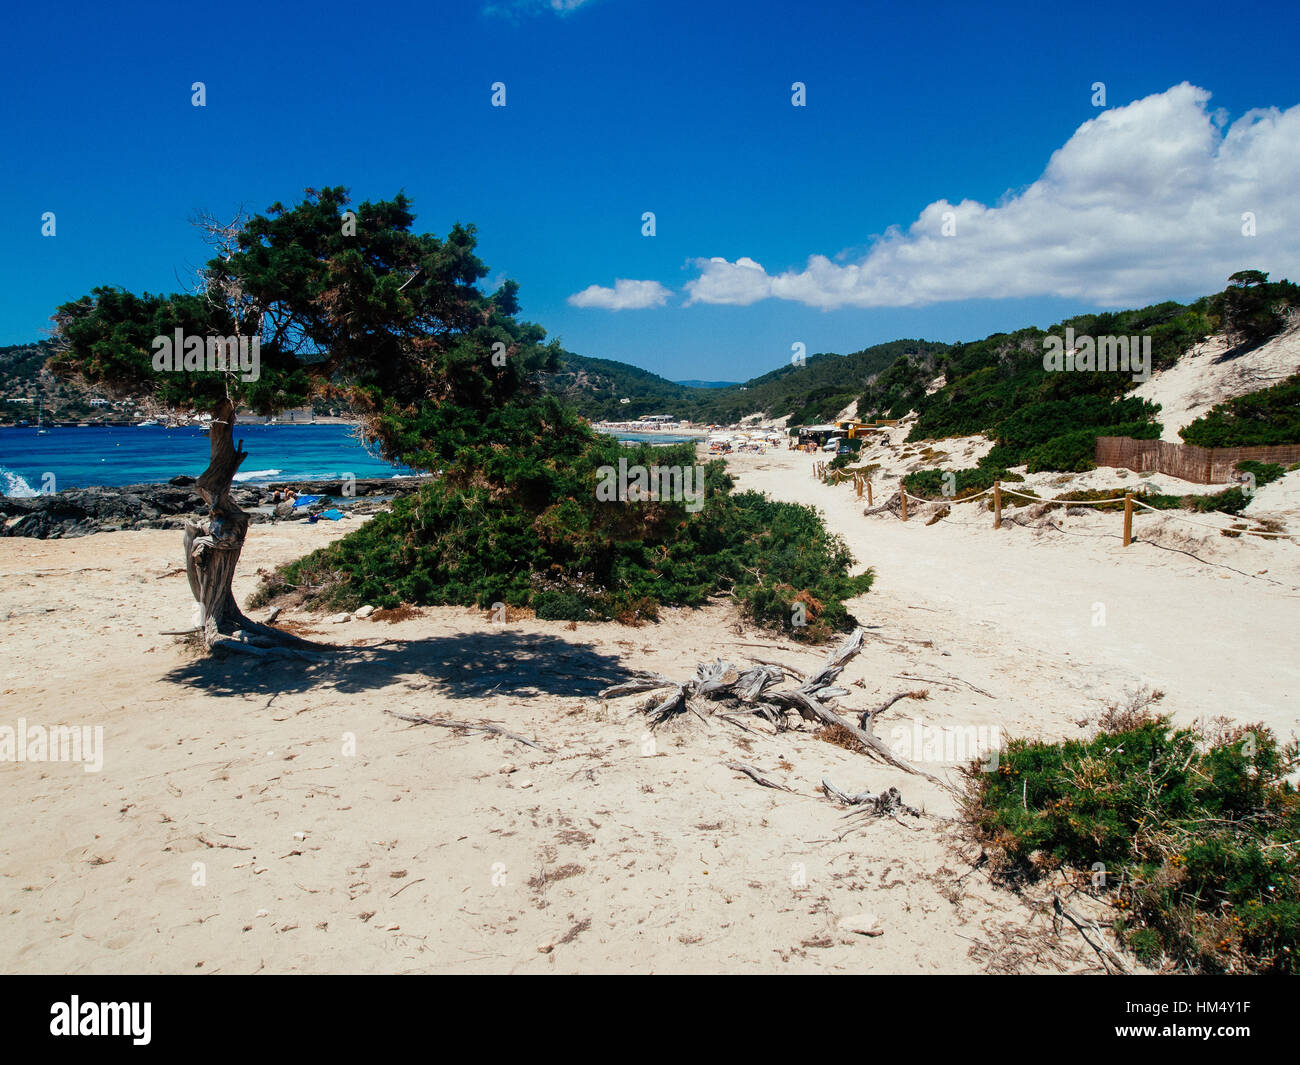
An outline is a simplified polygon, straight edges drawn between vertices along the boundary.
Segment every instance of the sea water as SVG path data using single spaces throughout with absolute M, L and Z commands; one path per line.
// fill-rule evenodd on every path
M 210 449 L 208 434 L 198 427 L 124 426 L 120 427 L 52 427 L 40 435 L 35 428 L 0 428 L 0 494 L 18 496 L 75 488 L 165 482 L 178 475 L 198 476 L 207 467 Z M 349 425 L 236 425 L 235 438 L 249 453 L 236 477 L 237 482 L 299 481 L 388 477 L 418 472 L 380 460 L 363 446 Z

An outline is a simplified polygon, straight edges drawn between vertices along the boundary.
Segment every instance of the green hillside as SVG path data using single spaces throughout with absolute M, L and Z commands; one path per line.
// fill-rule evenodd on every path
M 0 424 L 14 424 L 21 421 L 36 422 L 39 411 L 45 422 L 129 423 L 131 417 L 131 407 L 91 404 L 96 393 L 70 382 L 61 381 L 44 371 L 44 365 L 54 349 L 48 340 L 0 348 Z
M 591 420 L 626 421 L 661 413 L 700 423 L 732 424 L 756 412 L 775 419 L 789 414 L 791 426 L 825 422 L 857 401 L 859 418 L 898 417 L 917 411 L 911 441 L 986 432 L 997 445 L 981 464 L 990 470 L 1027 463 L 1031 469 L 1079 470 L 1090 467 L 1097 435 L 1159 436 L 1158 411 L 1128 393 L 1138 384 L 1129 373 L 1049 372 L 1043 368 L 1044 338 L 1073 329 L 1077 336 L 1150 336 L 1152 372 L 1170 366 L 1198 340 L 1219 331 L 1239 350 L 1249 350 L 1284 328 L 1288 313 L 1300 305 L 1300 288 L 1288 281 L 1271 282 L 1257 270 L 1235 273 L 1225 291 L 1187 305 L 1167 301 L 1143 309 L 1074 316 L 1045 330 L 1031 327 L 954 345 L 904 338 L 846 354 L 822 353 L 809 356 L 804 365 L 786 365 L 740 384 L 714 382 L 678 383 L 626 363 L 563 352 L 557 372 L 538 376 L 537 383 Z M 49 420 L 127 420 L 128 410 L 90 406 L 91 393 L 41 371 L 51 347 L 44 342 L 0 348 L 0 424 L 34 419 L 38 397 Z M 1196 442 L 1294 442 L 1294 381 L 1256 399 L 1243 398 L 1190 430 Z M 318 414 L 332 405 L 320 400 Z M 936 379 L 942 387 L 926 395 Z
M 645 415 L 668 414 L 702 423 L 733 423 L 756 412 L 775 418 L 791 415 L 791 425 L 810 424 L 827 420 L 855 401 L 877 376 L 903 354 L 924 361 L 940 357 L 949 346 L 921 340 L 895 340 L 846 355 L 819 353 L 808 357 L 804 365 L 787 365 L 741 384 L 719 387 L 684 386 L 627 364 L 566 353 L 561 358 L 561 371 L 545 380 L 544 388 L 561 396 L 585 416 L 594 420 L 631 420 Z
M 1286 281 L 1269 283 L 1257 270 L 1234 274 L 1226 291 L 1185 305 L 1168 302 L 1136 310 L 1074 316 L 1044 330 L 1032 327 L 954 346 L 940 356 L 899 359 L 868 388 L 859 402 L 859 416 L 899 416 L 911 408 L 919 416 L 908 438 L 912 441 L 985 433 L 996 445 L 979 465 L 991 470 L 1026 464 L 1030 470 L 1080 471 L 1091 468 L 1097 435 L 1157 438 L 1161 430 L 1155 406 L 1129 394 L 1139 383 L 1131 372 L 1050 372 L 1044 368 L 1044 339 L 1072 329 L 1077 337 L 1150 336 L 1150 372 L 1169 367 L 1203 337 L 1222 331 L 1242 352 L 1258 345 L 1284 328 L 1288 309 L 1300 306 L 1300 287 Z M 943 387 L 926 396 L 926 386 L 939 377 Z

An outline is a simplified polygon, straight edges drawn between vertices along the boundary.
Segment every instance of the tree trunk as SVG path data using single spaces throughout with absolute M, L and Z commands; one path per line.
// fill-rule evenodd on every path
M 231 483 L 247 453 L 233 442 L 235 411 L 232 401 L 225 400 L 214 410 L 210 431 L 210 465 L 198 479 L 196 489 L 208 507 L 210 521 L 206 530 L 187 522 L 184 539 L 187 575 L 192 593 L 199 606 L 198 625 L 203 629 L 205 645 L 209 647 L 221 636 L 228 636 L 245 626 L 247 621 L 235 601 L 232 583 L 249 525 L 249 517 L 230 498 Z
M 328 652 L 330 648 L 247 618 L 240 610 L 233 593 L 232 584 L 249 525 L 248 515 L 230 499 L 230 486 L 247 453 L 233 442 L 235 411 L 233 403 L 226 399 L 214 410 L 210 430 L 210 463 L 195 485 L 208 508 L 210 521 L 206 529 L 186 521 L 184 539 L 186 571 L 190 587 L 199 609 L 195 627 L 202 630 L 206 648 L 218 647 L 255 655 L 322 662 L 321 652 Z

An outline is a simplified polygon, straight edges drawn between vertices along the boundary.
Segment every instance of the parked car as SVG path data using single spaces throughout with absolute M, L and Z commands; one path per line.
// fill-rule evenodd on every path
M 822 451 L 826 452 L 836 452 L 841 443 L 841 438 L 832 438 L 823 445 Z

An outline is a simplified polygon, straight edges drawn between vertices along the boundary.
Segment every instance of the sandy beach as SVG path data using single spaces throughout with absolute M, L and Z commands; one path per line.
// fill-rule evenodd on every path
M 203 658 L 169 631 L 188 628 L 193 609 L 174 531 L 135 531 L 58 541 L 0 539 L 3 723 L 103 726 L 103 769 L 93 773 L 74 763 L 0 762 L 0 793 L 10 813 L 0 854 L 0 968 L 16 973 L 191 972 L 899 972 L 1101 971 L 1076 934 L 1055 935 L 1040 900 L 993 885 L 955 828 L 952 792 L 801 731 L 749 733 L 686 715 L 651 736 L 636 709 L 642 696 L 602 701 L 596 692 L 642 668 L 685 679 L 702 659 L 770 658 L 807 671 L 827 653 L 746 629 L 723 602 L 638 628 L 519 619 L 500 626 L 478 611 L 439 607 L 395 624 L 288 614 L 280 620 L 346 649 L 323 665 Z M 851 488 L 812 481 L 808 454 L 779 451 L 729 458 L 738 486 L 816 505 L 878 579 L 873 592 L 851 604 L 867 633 L 865 650 L 845 670 L 843 710 L 873 708 L 900 690 L 927 690 L 929 699 L 897 703 L 884 718 L 900 744 L 918 728 L 977 727 L 1007 735 L 1077 736 L 1103 705 L 1145 685 L 1167 692 L 1163 707 L 1183 720 L 1220 715 L 1267 723 L 1285 737 L 1300 726 L 1294 624 L 1300 593 L 1300 551 L 1295 543 L 1234 539 L 1144 513 L 1134 546 L 1120 547 L 1118 514 L 1052 515 L 1062 529 L 1010 525 L 994 532 L 988 513 L 961 506 L 935 525 L 864 513 Z M 298 523 L 254 528 L 235 585 L 242 600 L 255 588 L 257 570 L 300 556 L 346 528 Z M 823 797 L 823 777 L 847 791 L 897 789 L 926 816 L 865 820 Z M 496 723 L 549 751 L 490 734 L 407 724 L 384 711 Z M 738 759 L 792 790 L 765 789 L 724 764 Z M 883 934 L 859 935 L 843 922 L 871 913 Z M 952 759 L 924 761 L 929 772 L 956 781 Z

